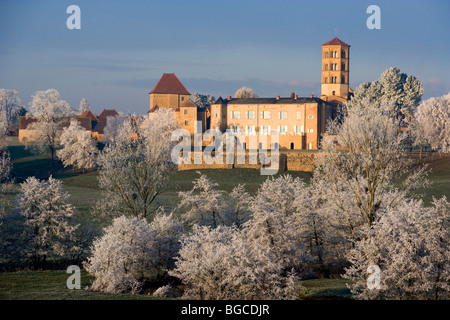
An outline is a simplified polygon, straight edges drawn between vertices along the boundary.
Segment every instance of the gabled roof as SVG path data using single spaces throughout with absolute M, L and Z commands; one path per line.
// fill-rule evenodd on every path
M 337 45 L 346 46 L 350 47 L 351 46 L 338 38 L 336 37 L 331 40 L 323 44 L 322 45 L 322 46 L 329 45 Z
M 154 93 L 165 94 L 175 94 L 190 95 L 190 94 L 174 73 L 164 73 L 163 75 L 155 86 L 149 93 L 150 94 Z
M 182 104 L 181 105 L 180 107 L 193 107 L 197 108 L 198 107 L 194 102 L 189 99 Z
M 87 110 L 85 111 L 80 115 L 76 117 L 78 118 L 89 118 L 95 121 L 97 120 L 97 117 L 89 110 Z
M 114 117 L 119 116 L 119 113 L 114 109 L 104 109 L 98 116 L 98 121 L 102 122 L 106 122 L 108 116 L 109 117 Z

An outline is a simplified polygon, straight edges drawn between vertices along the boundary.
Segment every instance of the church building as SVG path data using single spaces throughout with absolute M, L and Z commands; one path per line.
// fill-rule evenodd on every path
M 206 109 L 201 109 L 190 100 L 190 94 L 174 73 L 165 73 L 150 92 L 150 105 L 149 116 L 159 108 L 172 108 L 181 127 L 192 134 L 210 129 L 217 129 L 223 132 L 229 130 L 243 137 L 239 140 L 243 149 L 251 149 L 255 144 L 261 148 L 258 136 L 279 135 L 279 149 L 318 149 L 323 135 L 326 133 L 326 123 L 334 117 L 337 107 L 349 99 L 352 91 L 349 87 L 349 45 L 336 37 L 322 45 L 321 90 L 321 97 L 310 96 L 300 97 L 293 92 L 290 97 L 246 98 L 221 97 L 214 103 Z M 197 121 L 201 121 L 203 128 L 197 128 Z M 266 137 L 260 141 L 267 141 Z

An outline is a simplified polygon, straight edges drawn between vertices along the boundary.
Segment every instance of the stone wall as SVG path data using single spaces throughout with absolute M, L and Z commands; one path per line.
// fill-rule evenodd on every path
M 238 162 L 237 154 L 234 154 L 234 161 L 228 158 L 228 162 L 224 153 L 223 155 L 221 163 L 207 163 L 203 157 L 201 152 L 191 152 L 191 163 L 180 163 L 178 166 L 178 170 L 218 169 L 248 168 L 253 169 L 261 169 L 262 164 L 257 153 L 252 153 L 246 152 L 244 156 L 244 162 L 241 157 Z M 284 171 L 299 171 L 312 172 L 314 169 L 314 163 L 317 152 L 288 153 L 284 152 L 280 152 L 279 157 L 279 172 Z M 269 157 L 271 156 L 270 152 L 266 155 Z

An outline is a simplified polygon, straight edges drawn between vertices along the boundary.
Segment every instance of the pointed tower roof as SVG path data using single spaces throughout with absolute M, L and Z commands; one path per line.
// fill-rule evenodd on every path
M 331 40 L 323 44 L 322 45 L 322 46 L 329 45 L 337 45 L 346 46 L 350 47 L 351 46 L 338 38 L 336 37 Z
M 164 73 L 163 75 L 155 86 L 149 93 L 150 94 L 154 93 L 165 94 L 175 94 L 190 95 L 190 94 L 174 73 Z

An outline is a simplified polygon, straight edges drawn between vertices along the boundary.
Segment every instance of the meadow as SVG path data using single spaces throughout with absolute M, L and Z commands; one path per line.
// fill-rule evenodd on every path
M 13 163 L 13 172 L 16 182 L 12 190 L 7 193 L 6 198 L 9 202 L 8 211 L 14 207 L 14 199 L 20 189 L 19 183 L 24 181 L 27 177 L 32 176 L 42 179 L 47 178 L 50 174 L 55 178 L 63 180 L 66 191 L 71 195 L 72 204 L 76 207 L 78 220 L 82 223 L 89 223 L 98 228 L 106 227 L 111 221 L 111 217 L 94 215 L 91 210 L 103 195 L 98 186 L 98 173 L 94 171 L 84 173 L 80 170 L 72 170 L 72 168 L 63 168 L 60 163 L 50 167 L 50 161 L 48 157 L 40 155 L 35 155 L 26 150 L 14 136 L 9 143 L 9 150 Z M 84 290 L 69 290 L 65 287 L 68 276 L 64 270 L 21 270 L 4 272 L 0 268 L 0 299 L 140 299 L 155 299 L 145 294 L 138 295 L 124 294 L 118 295 L 99 293 Z M 444 195 L 450 198 L 450 157 L 436 155 L 422 160 L 430 167 L 429 179 L 432 184 L 430 188 L 416 191 L 428 206 L 434 197 L 440 197 Z M 217 170 L 200 170 L 219 184 L 219 188 L 226 191 L 231 191 L 233 187 L 239 184 L 245 184 L 245 189 L 253 195 L 268 176 L 261 176 L 259 170 L 249 169 Z M 302 286 L 301 296 L 306 299 L 351 298 L 351 294 L 346 286 L 347 280 L 341 279 L 313 279 L 300 282 Z M 178 192 L 190 190 L 192 186 L 192 182 L 199 174 L 194 170 L 176 171 L 170 178 L 165 191 L 158 196 L 156 205 L 164 207 L 166 211 L 171 211 L 179 204 Z M 276 176 L 287 173 L 305 180 L 307 183 L 311 178 L 313 173 L 305 172 L 279 172 Z M 86 272 L 82 270 L 82 288 L 87 287 L 93 280 Z M 7 232 L 13 232 L 18 231 L 13 229 Z

